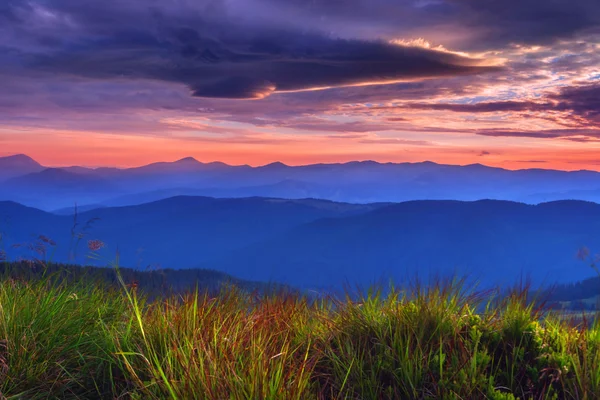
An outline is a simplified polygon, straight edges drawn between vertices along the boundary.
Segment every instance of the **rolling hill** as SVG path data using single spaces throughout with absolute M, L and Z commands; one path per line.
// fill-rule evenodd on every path
M 288 283 L 303 287 L 317 287 L 328 288 L 341 282 L 368 284 L 387 280 L 402 281 L 420 275 L 423 279 L 436 275 L 464 275 L 487 284 L 507 284 L 530 276 L 537 284 L 572 281 L 594 276 L 594 271 L 574 256 L 583 245 L 600 250 L 600 204 L 572 201 L 547 203 L 536 206 L 502 201 L 459 202 L 453 201 L 415 201 L 382 207 L 371 212 L 351 217 L 322 219 L 296 228 L 284 235 L 248 247 L 226 256 L 217 262 L 203 264 L 243 277 Z
M 128 267 L 203 268 L 218 270 L 243 279 L 280 282 L 303 288 L 338 288 L 345 283 L 365 285 L 390 278 L 399 281 L 419 275 L 424 278 L 434 275 L 464 274 L 488 284 L 513 283 L 522 277 L 531 276 L 536 283 L 572 282 L 593 276 L 593 270 L 574 256 L 583 245 L 597 252 L 600 247 L 600 204 L 575 201 L 565 201 L 533 205 L 504 201 L 415 201 L 393 204 L 377 204 L 359 205 L 318 200 L 290 200 L 263 198 L 222 199 L 182 196 L 136 206 L 102 208 L 80 213 L 77 217 L 56 215 L 10 202 L 0 202 L 0 229 L 3 233 L 2 244 L 11 258 L 40 256 L 38 246 L 47 246 L 46 258 L 59 262 L 91 262 L 97 265 L 107 265 L 119 252 L 121 265 Z M 106 244 L 98 253 L 99 259 L 90 260 L 87 240 L 99 239 Z M 57 247 L 48 246 L 39 235 L 52 239 Z M 32 243 L 32 246 L 12 247 L 18 243 Z
M 202 197 L 176 197 L 137 206 L 105 208 L 79 213 L 77 217 L 56 215 L 10 202 L 0 202 L 0 229 L 4 234 L 4 245 L 12 258 L 33 256 L 26 245 L 12 250 L 13 243 L 36 243 L 39 235 L 50 238 L 58 244 L 52 252 L 53 262 L 87 262 L 86 256 L 90 253 L 85 246 L 88 240 L 102 240 L 106 246 L 102 250 L 102 262 L 113 261 L 118 251 L 121 265 L 132 267 L 160 266 L 166 268 L 190 268 L 201 262 L 222 256 L 234 250 L 262 240 L 280 235 L 292 228 L 321 218 L 352 215 L 373 210 L 378 205 L 355 205 L 316 200 L 289 200 L 256 198 L 234 199 L 218 199 Z M 80 233 L 82 237 L 77 246 L 77 238 Z M 75 251 L 76 259 L 69 258 Z

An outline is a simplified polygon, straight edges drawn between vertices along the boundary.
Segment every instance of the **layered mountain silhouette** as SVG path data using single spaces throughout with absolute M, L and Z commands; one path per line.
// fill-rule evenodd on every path
M 44 167 L 31 158 L 22 154 L 16 155 L 5 157 L 0 157 L 0 182 L 14 177 L 42 171 Z
M 173 162 L 161 162 L 134 168 L 102 168 L 94 169 L 82 167 L 46 168 L 25 155 L 0 158 L 0 200 L 10 200 L 49 211 L 57 211 L 64 214 L 76 204 L 83 209 L 112 206 L 135 205 L 179 195 L 237 198 L 256 196 L 295 199 L 314 198 L 353 203 L 396 202 L 415 200 L 456 200 L 467 201 L 490 199 L 517 201 L 533 204 L 553 200 L 583 200 L 600 202 L 600 173 L 591 171 L 564 171 L 533 169 L 513 171 L 476 164 L 463 166 L 437 164 L 432 162 L 412 163 L 379 163 L 371 161 L 293 166 L 277 163 L 256 167 L 245 165 L 233 166 L 218 162 L 203 163 L 193 158 L 186 158 Z
M 180 196 L 142 205 L 122 207 L 109 207 L 63 216 L 9 202 L 0 202 L 0 229 L 3 233 L 2 244 L 11 259 L 33 257 L 106 266 L 119 255 L 119 264 L 126 267 L 211 268 L 244 279 L 279 282 L 302 288 L 327 289 L 349 285 L 366 285 L 391 279 L 398 282 L 418 276 L 425 279 L 434 275 L 466 275 L 485 284 L 507 284 L 529 276 L 537 283 L 571 282 L 592 276 L 594 271 L 576 257 L 577 251 L 584 245 L 597 252 L 600 247 L 600 205 L 588 202 L 564 201 L 533 205 L 504 201 L 417 201 L 360 205 L 319 200 L 291 200 L 263 198 L 222 199 Z M 101 240 L 106 245 L 89 259 L 88 240 Z

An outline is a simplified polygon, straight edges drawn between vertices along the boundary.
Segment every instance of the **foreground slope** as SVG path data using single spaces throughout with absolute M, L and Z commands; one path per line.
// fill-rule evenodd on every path
M 513 291 L 503 301 L 488 297 L 494 293 L 479 294 L 459 285 L 408 288 L 385 297 L 375 293 L 355 301 L 337 301 L 327 297 L 318 302 L 287 294 L 250 295 L 232 288 L 219 293 L 157 298 L 148 304 L 140 287 L 114 289 L 86 281 L 69 283 L 30 279 L 13 279 L 0 274 L 0 394 L 7 399 L 105 399 L 116 398 L 147 399 L 263 399 L 267 400 L 342 399 L 503 399 L 595 399 L 600 391 L 600 323 L 566 322 L 564 316 L 545 315 L 538 304 L 527 303 L 527 292 Z

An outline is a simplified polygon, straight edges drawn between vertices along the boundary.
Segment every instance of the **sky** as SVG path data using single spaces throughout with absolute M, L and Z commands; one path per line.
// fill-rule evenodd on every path
M 24 152 L 46 165 L 131 166 L 192 156 L 200 160 L 255 165 L 281 161 L 291 165 L 358 160 L 389 162 L 432 161 L 451 164 L 479 163 L 511 169 L 542 168 L 600 170 L 600 0 L 51 0 L 5 0 L 0 3 L 0 156 Z

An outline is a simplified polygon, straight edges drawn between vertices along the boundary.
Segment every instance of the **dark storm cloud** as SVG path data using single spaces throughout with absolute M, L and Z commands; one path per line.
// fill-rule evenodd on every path
M 423 110 L 448 111 L 466 113 L 520 112 L 557 112 L 563 114 L 555 116 L 568 120 L 574 125 L 600 128 L 600 82 L 599 82 L 561 88 L 558 93 L 548 95 L 536 101 L 504 101 L 475 103 L 471 104 L 441 103 L 418 103 L 403 105 L 404 108 Z
M 545 1 L 535 0 L 513 0 L 493 1 L 471 0 L 448 0 L 446 3 L 460 10 L 459 19 L 468 26 L 476 27 L 482 37 L 482 45 L 489 43 L 547 43 L 559 39 L 566 39 L 588 30 L 594 30 L 600 28 L 600 3 L 596 0 L 549 0 Z
M 570 110 L 578 117 L 586 121 L 590 124 L 600 128 L 600 82 L 597 83 L 565 88 L 557 95 L 550 98 L 558 102 L 557 107 Z
M 247 23 L 226 7 L 224 1 L 204 1 L 191 5 L 183 1 L 164 2 L 139 0 L 134 2 L 53 0 L 33 2 L 16 0 L 3 5 L 0 12 L 5 23 L 2 29 L 10 40 L 0 40 L 0 44 L 13 52 L 0 64 L 6 71 L 8 64 L 20 66 L 21 74 L 42 74 L 100 79 L 143 79 L 180 83 L 188 86 L 194 96 L 205 97 L 252 99 L 265 97 L 276 91 L 295 91 L 315 88 L 345 86 L 477 73 L 498 69 L 477 66 L 480 61 L 439 51 L 394 45 L 387 42 L 337 38 L 318 33 Z
M 528 111 L 537 110 L 535 111 L 547 110 L 554 107 L 553 105 L 548 103 L 539 103 L 528 101 L 501 101 L 497 102 L 487 102 L 468 104 L 443 104 L 429 104 L 425 103 L 419 104 L 411 104 L 406 106 L 407 108 L 421 110 L 448 111 L 468 113 L 510 112 L 519 111 Z
M 335 28 L 343 31 L 344 24 L 353 25 L 355 31 L 376 32 L 381 35 L 402 35 L 408 32 L 423 31 L 423 27 L 429 28 L 431 35 L 440 30 L 451 35 L 458 29 L 472 33 L 465 47 L 478 48 L 487 48 L 505 45 L 509 43 L 532 44 L 548 43 L 556 40 L 569 38 L 584 32 L 597 30 L 600 26 L 600 2 L 596 0 L 405 0 L 261 0 L 260 2 L 287 9 L 294 9 L 306 16 L 312 16 L 314 20 L 323 20 Z

